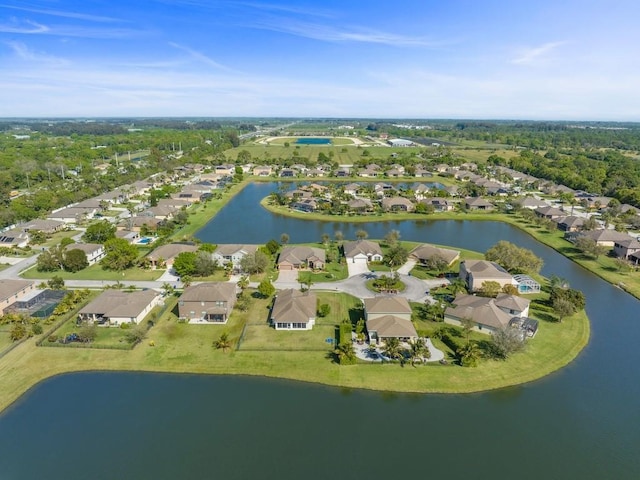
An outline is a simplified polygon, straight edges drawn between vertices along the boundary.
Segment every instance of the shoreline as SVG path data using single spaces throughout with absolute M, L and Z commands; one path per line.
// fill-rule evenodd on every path
M 210 345 L 212 330 L 207 331 L 207 346 L 203 346 L 192 357 L 176 364 L 174 355 L 158 356 L 164 346 L 162 328 L 171 320 L 163 316 L 148 334 L 160 347 L 151 346 L 143 342 L 130 351 L 41 347 L 35 346 L 36 338 L 30 338 L 0 358 L 0 414 L 18 402 L 26 394 L 42 382 L 59 375 L 83 372 L 122 372 L 200 375 L 232 375 L 255 376 L 313 383 L 333 387 L 404 393 L 435 394 L 466 394 L 483 392 L 537 381 L 561 369 L 573 361 L 588 344 L 590 337 L 590 322 L 584 310 L 561 323 L 547 323 L 549 335 L 566 348 L 541 352 L 544 338 L 539 336 L 522 352 L 516 354 L 507 361 L 485 360 L 477 368 L 469 368 L 433 365 L 402 369 L 402 374 L 393 370 L 401 367 L 396 364 L 378 365 L 362 364 L 340 366 L 326 359 L 326 352 L 303 351 L 299 352 L 235 350 L 227 355 L 213 350 Z M 197 232 L 254 179 L 249 178 L 235 185 L 212 205 L 205 205 L 196 220 L 187 226 L 189 231 Z M 390 214 L 391 218 L 376 216 L 372 219 L 364 216 L 360 222 L 398 220 L 439 220 L 452 219 L 415 214 L 410 218 L 396 214 Z M 496 214 L 477 214 L 479 220 L 501 221 Z M 300 218 L 315 219 L 310 214 L 300 213 Z M 459 214 L 462 220 L 474 220 L 467 214 Z M 323 221 L 350 221 L 345 219 L 324 218 Z M 553 332 L 562 334 L 568 338 L 556 339 Z M 175 237 L 185 234 L 184 229 L 175 233 Z

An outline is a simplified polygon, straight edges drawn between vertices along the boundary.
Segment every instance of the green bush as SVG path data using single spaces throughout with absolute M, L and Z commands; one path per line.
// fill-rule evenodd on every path
M 43 328 L 41 324 L 40 323 L 36 323 L 32 325 L 32 331 L 34 335 L 39 335 L 43 333 Z
M 131 324 L 129 323 L 122 323 L 120 326 L 121 329 L 126 330 L 131 328 Z
M 57 335 L 53 334 L 51 335 L 49 335 L 47 339 L 49 343 L 50 342 L 53 343 L 57 341 L 58 339 Z

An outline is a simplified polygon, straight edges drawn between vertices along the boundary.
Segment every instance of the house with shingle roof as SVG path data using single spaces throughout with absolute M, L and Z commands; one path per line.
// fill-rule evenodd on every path
M 479 210 L 486 211 L 494 209 L 494 205 L 485 199 L 480 197 L 469 197 L 464 199 L 464 205 L 467 210 Z
M 317 298 L 315 294 L 309 291 L 301 292 L 294 289 L 288 289 L 279 292 L 276 297 L 270 315 L 270 321 L 276 330 L 311 330 L 315 323 L 317 307 Z
M 407 299 L 403 297 L 393 296 L 380 296 L 382 297 L 368 298 L 363 300 L 365 312 L 365 318 L 366 326 L 370 343 L 376 343 L 380 341 L 384 341 L 389 338 L 397 338 L 403 341 L 408 341 L 417 339 L 418 335 L 411 320 L 411 308 Z
M 409 258 L 414 259 L 420 264 L 423 265 L 429 262 L 434 257 L 439 257 L 446 261 L 448 265 L 450 265 L 460 258 L 460 251 L 442 248 L 427 244 L 422 244 L 414 248 L 409 254 Z
M 219 265 L 224 265 L 230 263 L 235 267 L 239 267 L 241 261 L 248 255 L 254 255 L 260 245 L 238 244 L 219 244 L 216 249 L 212 254 L 212 259 L 216 260 Z
M 415 209 L 415 205 L 409 199 L 402 197 L 393 197 L 389 198 L 382 198 L 382 208 L 386 211 L 394 211 L 411 212 Z
M 237 299 L 237 284 L 224 282 L 205 282 L 185 288 L 183 293 L 180 297 L 178 303 L 179 318 L 187 320 L 191 323 L 204 324 L 225 324 L 229 318 Z
M 199 249 L 195 244 L 185 243 L 173 243 L 164 245 L 158 247 L 151 252 L 147 256 L 151 262 L 153 268 L 158 268 L 158 263 L 164 262 L 167 269 L 170 269 L 175 259 L 180 253 L 187 252 L 195 252 Z
M 24 280 L 0 279 L 0 315 L 4 314 L 5 309 L 17 301 L 19 301 L 35 289 L 35 282 Z
M 128 292 L 120 290 L 105 290 L 95 299 L 78 312 L 78 321 L 110 326 L 112 325 L 117 326 L 127 323 L 139 324 L 151 310 L 162 302 L 162 297 L 158 292 L 149 289 L 140 291 Z
M 637 255 L 640 251 L 640 242 L 636 239 L 631 237 L 624 240 L 618 240 L 614 242 L 614 246 L 613 250 L 616 257 L 626 259 L 633 255 Z
M 489 334 L 509 326 L 514 318 L 519 319 L 525 319 L 528 315 L 530 301 L 521 297 L 500 293 L 497 298 L 483 297 L 465 294 L 461 294 L 456 297 L 450 306 L 445 309 L 444 318 L 445 323 L 462 326 L 464 321 L 469 320 L 474 324 L 473 330 Z
M 85 243 L 74 243 L 66 246 L 64 251 L 68 251 L 76 249 L 80 250 L 85 253 L 87 260 L 89 265 L 93 265 L 102 259 L 106 254 L 103 244 Z
M 357 240 L 359 241 L 348 242 L 343 245 L 343 251 L 346 258 L 347 262 L 352 263 L 376 261 L 382 261 L 383 257 L 382 250 L 377 242 L 366 240 Z
M 279 270 L 290 270 L 299 269 L 307 267 L 315 269 L 320 269 L 324 268 L 326 262 L 325 257 L 325 250 L 320 248 L 305 246 L 285 246 L 279 255 L 277 265 Z
M 474 260 L 468 259 L 460 262 L 460 267 L 459 278 L 465 282 L 469 291 L 472 292 L 479 291 L 482 287 L 482 283 L 490 281 L 497 282 L 501 288 L 507 285 L 515 285 L 516 283 L 511 275 L 501 266 L 494 262 L 483 260 Z

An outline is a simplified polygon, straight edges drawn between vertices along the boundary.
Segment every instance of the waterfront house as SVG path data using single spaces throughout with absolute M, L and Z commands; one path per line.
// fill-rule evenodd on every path
M 208 282 L 190 286 L 185 289 L 178 302 L 178 311 L 180 319 L 188 320 L 189 323 L 210 324 L 225 324 L 228 320 L 237 299 L 237 288 L 235 284 L 224 282 Z
M 421 244 L 414 248 L 409 254 L 409 258 L 417 261 L 421 265 L 426 265 L 433 257 L 440 257 L 449 265 L 453 264 L 460 256 L 460 251 L 442 248 L 427 244 Z
M 173 243 L 159 246 L 146 256 L 151 262 L 152 268 L 162 268 L 159 266 L 162 262 L 166 265 L 166 269 L 169 270 L 172 266 L 175 259 L 180 253 L 187 252 L 195 252 L 199 249 L 195 244 L 187 243 Z
M 258 245 L 240 244 L 219 244 L 216 249 L 212 254 L 212 259 L 216 261 L 220 265 L 225 265 L 230 263 L 234 268 L 239 268 L 241 260 L 248 255 L 254 255 L 258 248 Z
M 373 261 L 382 261 L 383 257 L 382 250 L 377 242 L 366 240 L 357 240 L 359 241 L 346 242 L 343 246 L 343 250 L 347 263 L 365 263 Z
M 325 265 L 325 250 L 320 248 L 305 246 L 285 246 L 282 250 L 279 256 L 277 265 L 279 270 L 290 270 L 306 268 L 317 269 L 323 269 Z
M 509 327 L 514 319 L 522 320 L 528 317 L 530 301 L 521 297 L 501 293 L 497 298 L 481 297 L 473 295 L 463 294 L 457 295 L 451 306 L 445 308 L 444 319 L 445 323 L 462 326 L 465 321 L 471 321 L 473 325 L 473 330 L 489 334 L 501 329 Z
M 498 283 L 501 288 L 507 285 L 515 285 L 515 282 L 511 274 L 495 262 L 483 260 L 471 260 L 467 259 L 460 263 L 460 267 L 459 278 L 465 282 L 469 291 L 474 292 L 479 291 L 482 287 L 482 283 L 491 281 Z
M 494 209 L 494 205 L 483 198 L 479 197 L 469 197 L 464 199 L 464 205 L 467 210 L 474 210 L 489 211 Z
M 409 341 L 417 339 L 418 335 L 411 320 L 411 308 L 406 298 L 395 296 L 381 296 L 383 297 L 368 298 L 363 300 L 365 313 L 365 319 L 369 342 L 374 344 L 389 338 L 397 338 L 402 341 Z
M 276 330 L 311 330 L 315 323 L 317 307 L 317 298 L 315 294 L 309 291 L 303 292 L 293 289 L 289 289 L 278 292 L 276 296 L 274 302 L 270 315 L 270 321 Z
M 409 199 L 402 197 L 393 197 L 389 198 L 382 198 L 382 206 L 383 210 L 387 211 L 396 212 L 411 212 L 415 210 L 415 206 Z

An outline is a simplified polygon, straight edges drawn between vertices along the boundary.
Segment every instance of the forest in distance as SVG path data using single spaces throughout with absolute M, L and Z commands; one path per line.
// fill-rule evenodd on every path
M 329 155 L 305 155 L 306 149 L 297 147 L 286 150 L 265 148 L 260 157 L 227 153 L 239 149 L 256 135 L 318 135 L 378 138 L 436 139 L 420 146 L 405 148 L 391 150 L 377 148 L 361 150 L 362 161 L 382 163 L 419 164 L 426 168 L 442 163 L 457 165 L 470 161 L 505 166 L 576 189 L 616 198 L 621 202 L 640 207 L 640 123 L 499 121 L 483 120 L 327 119 L 263 118 L 125 118 L 121 119 L 10 119 L 0 120 L 0 227 L 44 216 L 52 210 L 102 193 L 161 171 L 167 171 L 188 163 L 199 163 L 211 166 L 223 163 L 243 163 L 283 165 L 295 162 L 312 166 L 328 159 L 334 161 L 330 151 L 339 151 L 339 146 L 327 147 Z M 145 151 L 144 157 L 134 154 Z

